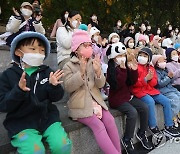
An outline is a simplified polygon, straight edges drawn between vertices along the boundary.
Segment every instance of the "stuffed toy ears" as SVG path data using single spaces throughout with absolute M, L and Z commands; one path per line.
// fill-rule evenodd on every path
M 106 52 L 106 54 L 108 57 L 111 53 L 111 50 L 112 46 L 110 45 Z

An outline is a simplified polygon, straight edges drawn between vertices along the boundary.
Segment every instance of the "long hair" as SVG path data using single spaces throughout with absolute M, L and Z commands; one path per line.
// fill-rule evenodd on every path
M 110 59 L 108 62 L 108 67 L 107 71 L 108 75 L 108 82 L 111 88 L 111 89 L 116 90 L 117 89 L 117 85 L 116 70 L 115 63 L 113 59 Z

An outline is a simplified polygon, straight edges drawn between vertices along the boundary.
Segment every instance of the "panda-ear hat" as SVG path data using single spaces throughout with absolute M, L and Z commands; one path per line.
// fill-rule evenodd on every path
M 106 54 L 108 58 L 108 59 L 112 59 L 119 55 L 121 55 L 127 52 L 126 48 L 124 44 L 120 42 L 116 42 L 118 43 L 113 43 L 108 49 L 106 53 Z

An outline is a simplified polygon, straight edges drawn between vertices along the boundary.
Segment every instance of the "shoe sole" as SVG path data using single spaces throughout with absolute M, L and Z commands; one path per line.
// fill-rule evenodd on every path
M 125 145 L 124 144 L 123 140 L 121 138 L 121 142 L 127 154 L 129 154 L 127 150 Z
M 138 136 L 136 133 L 136 138 L 140 141 L 142 145 L 145 149 L 150 150 L 154 148 L 150 147 L 152 148 L 147 148 L 142 141 Z
M 180 134 L 174 135 L 171 134 L 166 131 L 164 131 L 163 134 L 168 137 L 171 138 L 173 138 L 180 137 Z

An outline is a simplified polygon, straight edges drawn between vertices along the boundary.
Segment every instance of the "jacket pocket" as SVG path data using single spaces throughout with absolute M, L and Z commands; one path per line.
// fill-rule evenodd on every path
M 79 90 L 75 91 L 70 97 L 70 100 L 68 102 L 68 107 L 71 109 L 80 109 L 84 108 L 85 104 L 85 90 Z

